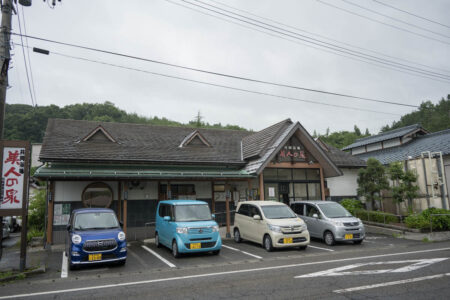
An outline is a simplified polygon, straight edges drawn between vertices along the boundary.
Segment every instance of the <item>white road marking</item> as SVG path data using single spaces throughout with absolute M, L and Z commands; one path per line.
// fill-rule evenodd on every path
M 308 246 L 308 247 L 316 249 L 324 250 L 332 252 L 336 251 L 334 250 L 325 248 L 309 245 Z
M 370 236 L 366 236 L 365 239 L 365 240 L 369 240 L 382 239 L 386 239 L 386 237 L 379 237 L 375 236 L 371 237 Z
M 67 278 L 68 276 L 68 261 L 65 250 L 62 255 L 62 259 L 61 274 L 61 278 Z
M 368 275 L 388 273 L 401 273 L 413 271 L 430 265 L 439 262 L 443 261 L 449 258 L 436 258 L 432 259 L 405 260 L 399 261 L 375 262 L 362 263 L 354 264 L 313 273 L 297 276 L 293 278 L 305 278 L 327 276 L 359 275 Z M 366 266 L 380 265 L 399 264 L 405 264 L 410 262 L 410 265 L 396 269 L 365 270 L 348 272 L 341 272 L 346 270 L 358 268 Z
M 409 283 L 427 280 L 441 278 L 446 276 L 450 276 L 450 273 L 446 273 L 442 274 L 428 276 L 420 277 L 409 279 L 402 280 L 383 283 L 368 285 L 350 288 L 345 289 L 335 290 L 332 292 L 339 293 L 343 293 L 363 290 L 376 288 L 381 287 L 396 285 Z
M 164 258 L 149 248 L 143 245 L 142 248 L 144 248 L 144 249 L 152 254 L 158 258 L 170 267 L 173 268 L 177 267 L 175 265 Z
M 235 251 L 240 252 L 247 255 L 254 257 L 258 259 L 262 259 L 264 258 L 259 256 L 243 251 L 238 249 L 225 245 L 222 244 L 222 247 Z
M 262 271 L 282 269 L 305 266 L 332 263 L 336 263 L 344 261 L 364 260 L 368 259 L 392 256 L 415 254 L 450 250 L 450 246 L 446 248 L 442 248 L 396 253 L 376 255 L 359 257 L 355 257 L 323 261 L 322 261 L 276 266 L 232 271 L 228 271 L 213 273 L 208 273 L 174 277 L 164 278 L 130 282 L 126 282 L 104 285 L 84 287 L 81 287 L 70 289 L 57 290 L 14 295 L 0 296 L 0 299 L 8 299 L 24 297 L 30 297 L 46 295 L 59 294 L 84 291 L 119 287 L 128 286 L 132 286 L 152 283 L 172 281 L 196 278 L 219 276 Z

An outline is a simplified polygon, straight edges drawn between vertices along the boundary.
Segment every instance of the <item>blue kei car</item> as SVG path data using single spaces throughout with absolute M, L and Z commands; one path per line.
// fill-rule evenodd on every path
M 189 200 L 169 200 L 159 202 L 156 215 L 155 238 L 155 243 L 157 247 L 163 245 L 171 249 L 174 257 L 179 257 L 181 253 L 211 252 L 214 254 L 219 254 L 222 244 L 219 232 L 219 225 L 213 220 L 214 216 L 211 213 L 208 205 L 205 201 Z
M 78 265 L 114 262 L 120 264 L 125 264 L 127 256 L 127 246 L 125 234 L 122 230 L 121 224 L 117 219 L 116 215 L 113 210 L 105 208 L 84 208 L 74 210 L 71 215 L 67 228 L 66 249 L 66 254 L 69 260 L 69 268 L 72 269 Z

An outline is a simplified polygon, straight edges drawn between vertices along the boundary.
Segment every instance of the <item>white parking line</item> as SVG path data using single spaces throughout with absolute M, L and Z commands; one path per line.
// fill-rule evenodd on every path
M 125 282 L 103 285 L 83 287 L 79 287 L 70 289 L 55 290 L 38 292 L 25 294 L 18 294 L 14 295 L 0 296 L 0 299 L 8 299 L 24 297 L 33 297 L 45 295 L 51 295 L 75 292 L 88 291 L 93 290 L 131 286 L 162 282 L 191 279 L 196 278 L 196 279 L 201 278 L 230 275 L 235 274 L 251 273 L 255 272 L 291 268 L 303 266 L 316 265 L 346 261 L 365 260 L 369 259 L 386 257 L 404 255 L 444 251 L 450 250 L 450 247 L 445 248 L 431 249 L 425 250 L 404 252 L 357 257 L 338 259 L 325 261 L 321 261 L 284 265 L 275 266 L 240 270 L 198 274 L 192 275 L 163 278 L 154 279 L 139 281 Z
M 142 248 L 149 252 L 158 258 L 170 267 L 173 268 L 177 267 L 172 263 L 167 260 L 152 250 L 146 246 L 144 245 L 142 245 Z
M 61 274 L 61 278 L 67 278 L 68 276 L 68 261 L 65 250 L 62 255 L 62 259 Z
M 315 249 L 317 249 L 324 250 L 334 252 L 335 250 L 325 248 L 309 245 L 307 246 Z
M 339 293 L 343 293 L 363 290 L 376 288 L 381 287 L 396 285 L 403 284 L 420 281 L 433 279 L 440 278 L 447 276 L 450 276 L 450 273 L 445 273 L 443 274 L 433 275 L 429 276 L 419 277 L 410 279 L 395 281 L 376 284 L 362 286 L 350 288 L 345 289 L 335 290 L 332 292 Z
M 222 244 L 222 247 L 235 251 L 240 252 L 247 255 L 254 257 L 258 259 L 263 259 L 263 257 L 258 256 L 244 251 L 228 246 Z

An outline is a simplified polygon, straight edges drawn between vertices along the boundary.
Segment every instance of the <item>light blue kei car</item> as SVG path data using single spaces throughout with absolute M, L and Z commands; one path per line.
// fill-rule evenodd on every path
M 156 247 L 165 246 L 172 250 L 172 254 L 176 259 L 182 253 L 211 252 L 216 255 L 220 253 L 222 242 L 220 237 L 218 224 L 213 220 L 214 216 L 211 213 L 208 205 L 205 201 L 191 200 L 168 200 L 164 201 L 160 201 L 158 205 L 156 215 L 155 238 Z

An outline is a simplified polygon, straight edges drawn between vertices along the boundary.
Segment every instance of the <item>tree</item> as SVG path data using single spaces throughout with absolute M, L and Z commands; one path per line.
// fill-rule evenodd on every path
M 358 171 L 358 176 L 357 180 L 358 186 L 358 195 L 364 196 L 366 200 L 370 202 L 372 206 L 372 210 L 375 209 L 377 200 L 381 200 L 381 190 L 389 188 L 389 184 L 385 173 L 385 169 L 383 165 L 377 160 L 373 158 L 369 158 L 367 161 L 367 167 L 363 168 Z
M 412 210 L 412 200 L 418 196 L 419 187 L 415 184 L 418 178 L 416 174 L 410 170 L 404 171 L 403 168 L 402 163 L 398 162 L 390 164 L 388 171 L 390 178 L 393 182 L 392 191 L 393 200 L 397 203 L 403 203 L 407 199 L 407 209 L 410 213 Z
M 361 136 L 362 135 L 360 130 L 357 125 L 354 125 L 354 132 L 356 136 Z

